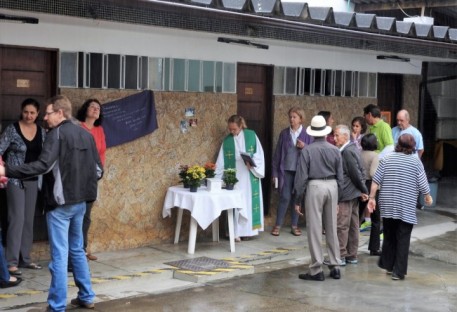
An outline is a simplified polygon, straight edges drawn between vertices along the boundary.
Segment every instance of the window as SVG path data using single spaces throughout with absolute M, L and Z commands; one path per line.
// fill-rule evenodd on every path
M 164 89 L 163 82 L 164 71 L 163 67 L 163 63 L 164 63 L 162 58 L 149 58 L 149 88 L 153 90 L 162 90 Z
M 89 71 L 89 87 L 92 88 L 102 88 L 103 72 L 103 54 L 99 53 L 90 53 L 89 66 L 90 70 Z
M 215 86 L 216 92 L 222 92 L 222 85 L 223 77 L 222 79 L 223 73 L 223 63 L 221 62 L 216 62 L 215 65 Z
M 358 85 L 359 77 L 358 72 L 352 72 L 352 76 L 351 91 L 351 97 L 357 97 L 358 95 Z
M 108 56 L 109 55 L 105 54 L 103 56 L 103 66 L 102 83 L 102 88 L 106 89 L 108 86 Z
M 125 89 L 138 89 L 139 71 L 139 56 L 127 55 L 125 57 L 125 73 L 124 77 L 125 81 Z
M 81 88 L 88 88 L 90 83 L 90 53 L 80 52 L 78 54 L 78 87 Z
M 140 56 L 142 57 L 139 57 L 139 76 L 138 89 L 139 89 L 143 90 L 148 88 L 148 83 L 149 75 L 148 77 L 149 66 L 148 57 L 144 56 Z
M 78 52 L 60 52 L 60 76 L 59 87 L 77 87 L 78 71 Z
M 297 93 L 297 68 L 287 67 L 285 73 L 285 94 L 292 95 L 296 95 Z
M 280 95 L 284 94 L 285 76 L 285 68 L 283 67 L 274 67 L 274 84 L 273 91 L 275 95 Z
M 323 90 L 323 86 L 324 86 L 323 82 L 325 79 L 325 70 L 317 69 L 315 69 L 314 72 L 314 94 L 319 95 L 324 95 L 322 94 Z
M 188 63 L 188 70 L 187 79 L 188 83 L 187 84 L 188 86 L 187 90 L 193 92 L 200 92 L 201 90 L 201 62 L 198 60 L 189 60 Z
M 172 90 L 175 91 L 185 91 L 186 71 L 186 60 L 184 59 L 173 59 L 172 62 Z
M 171 64 L 172 60 L 170 58 L 166 58 L 164 61 L 164 83 L 164 90 L 169 91 L 171 90 Z
M 358 96 L 361 97 L 368 97 L 368 73 L 364 72 L 359 72 L 359 81 L 358 85 L 359 87 L 358 92 Z
M 214 62 L 210 61 L 203 61 L 203 70 L 202 74 L 203 74 L 202 80 L 203 86 L 203 91 L 206 92 L 214 92 L 215 88 L 215 81 L 214 77 L 215 73 L 215 66 Z
M 377 73 L 369 73 L 368 76 L 368 97 L 375 98 L 377 97 Z
M 234 63 L 224 63 L 223 66 L 223 76 L 222 74 L 223 80 L 223 87 L 222 92 L 233 93 L 237 92 L 236 91 L 236 64 Z
M 108 75 L 107 86 L 108 88 L 119 89 L 121 88 L 121 55 L 109 54 L 107 55 L 108 61 L 108 68 L 107 77 Z
M 344 76 L 343 74 L 344 72 L 340 70 L 333 71 L 334 73 L 334 91 L 333 95 L 336 96 L 344 96 Z
M 297 91 L 298 69 L 294 67 L 274 67 L 274 84 L 273 88 L 274 90 L 274 94 L 279 95 L 287 94 L 290 95 L 296 95 Z

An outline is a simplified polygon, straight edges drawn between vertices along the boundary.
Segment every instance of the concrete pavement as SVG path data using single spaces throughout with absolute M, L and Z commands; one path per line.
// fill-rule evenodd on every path
M 303 236 L 297 238 L 291 234 L 288 227 L 283 227 L 280 237 L 275 237 L 269 234 L 269 229 L 253 240 L 236 243 L 236 253 L 230 253 L 229 241 L 223 239 L 219 242 L 211 242 L 211 229 L 207 229 L 208 236 L 198 238 L 194 256 L 187 254 L 187 241 L 183 241 L 176 245 L 166 244 L 135 249 L 111 252 L 97 253 L 98 260 L 90 262 L 94 290 L 96 294 L 96 303 L 116 299 L 192 288 L 211 281 L 254 273 L 258 268 L 270 265 L 274 268 L 277 263 L 281 263 L 281 268 L 302 265 L 310 261 L 305 230 Z M 438 206 L 417 211 L 419 224 L 413 228 L 411 253 L 450 263 L 457 264 L 457 209 Z M 49 271 L 45 268 L 41 271 L 23 270 L 24 282 L 18 287 L 0 290 L 0 309 L 5 310 L 30 311 L 42 311 L 45 307 L 50 278 Z M 369 232 L 361 233 L 359 252 L 366 255 Z M 69 273 L 70 285 L 68 299 L 76 297 L 77 290 Z M 45 267 L 48 263 L 40 263 Z

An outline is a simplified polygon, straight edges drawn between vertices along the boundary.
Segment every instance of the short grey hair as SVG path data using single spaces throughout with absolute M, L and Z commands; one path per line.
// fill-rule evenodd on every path
M 341 135 L 342 134 L 344 135 L 347 136 L 348 140 L 350 139 L 350 132 L 349 127 L 343 124 L 342 124 L 335 126 L 335 129 L 338 129 Z

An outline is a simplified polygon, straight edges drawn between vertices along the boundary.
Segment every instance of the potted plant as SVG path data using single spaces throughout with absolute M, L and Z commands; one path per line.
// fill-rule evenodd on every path
M 184 188 L 188 188 L 189 186 L 187 182 L 187 171 L 189 168 L 189 166 L 187 165 L 180 165 L 179 168 L 179 174 L 180 180 L 179 182 L 183 183 Z
M 201 185 L 202 180 L 206 178 L 205 172 L 205 168 L 201 166 L 197 165 L 195 165 L 191 167 L 186 171 L 186 176 L 185 180 L 188 184 L 191 192 L 196 192 L 198 187 Z
M 233 190 L 234 186 L 238 181 L 237 177 L 236 176 L 236 169 L 232 168 L 228 168 L 230 169 L 225 169 L 224 171 L 222 180 L 224 181 L 227 190 Z
M 214 163 L 210 162 L 208 162 L 204 164 L 206 178 L 204 182 L 207 187 L 207 179 L 210 178 L 214 178 L 215 176 L 215 171 L 216 167 Z

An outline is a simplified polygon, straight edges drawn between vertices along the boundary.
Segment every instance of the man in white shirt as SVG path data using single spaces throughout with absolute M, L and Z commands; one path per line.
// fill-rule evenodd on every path
M 424 151 L 423 140 L 422 136 L 418 129 L 410 124 L 410 117 L 408 111 L 403 109 L 397 113 L 397 126 L 392 129 L 393 138 L 396 145 L 399 137 L 403 134 L 407 133 L 411 134 L 414 138 L 416 142 L 416 154 L 420 159 Z

